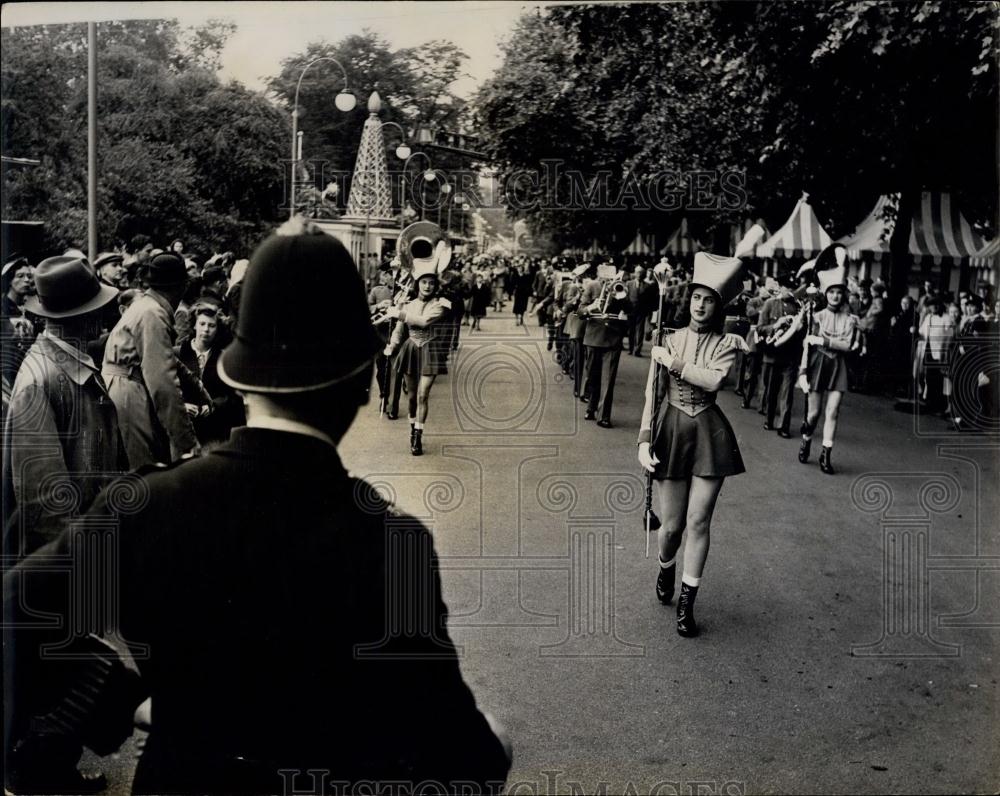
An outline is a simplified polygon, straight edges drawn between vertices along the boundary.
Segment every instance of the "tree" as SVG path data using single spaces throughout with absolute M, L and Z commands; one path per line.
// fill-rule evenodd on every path
M 581 173 L 588 188 L 603 170 L 610 172 L 609 192 L 616 197 L 633 177 L 641 189 L 663 175 L 700 169 L 746 174 L 746 201 L 734 208 L 723 204 L 693 214 L 692 223 L 701 234 L 719 232 L 742 214 L 782 223 L 802 190 L 809 190 L 833 234 L 846 233 L 871 206 L 879 193 L 925 188 L 948 189 L 959 195 L 975 220 L 990 220 L 995 216 L 997 185 L 996 163 L 997 17 L 990 5 L 935 2 L 883 3 L 847 0 L 822 4 L 747 2 L 567 6 L 525 15 L 505 51 L 503 65 L 477 96 L 475 104 L 486 147 L 504 178 L 554 159 Z M 678 212 L 600 212 L 579 204 L 554 211 L 524 209 L 534 225 L 556 225 L 557 236 L 569 242 L 590 234 L 624 243 L 636 226 L 674 224 Z
M 286 117 L 263 96 L 235 83 L 223 85 L 212 71 L 232 26 L 211 25 L 185 30 L 170 19 L 98 24 L 99 206 L 99 245 L 105 249 L 143 232 L 162 244 L 181 236 L 193 250 L 228 249 L 248 251 L 278 219 L 283 192 L 282 154 L 290 133 Z M 47 222 L 48 245 L 54 250 L 86 241 L 86 28 L 82 24 L 3 30 L 3 154 L 38 157 L 42 166 L 5 173 L 4 217 L 33 217 Z
M 344 67 L 348 86 L 357 93 L 358 101 L 355 110 L 345 113 L 335 109 L 334 99 L 344 86 L 344 75 L 335 64 L 323 62 L 313 65 L 302 78 L 298 104 L 298 126 L 304 137 L 303 155 L 318 188 L 339 175 L 349 175 L 355 164 L 362 125 L 367 115 L 366 102 L 371 92 L 377 91 L 382 102 L 381 121 L 398 123 L 405 130 L 422 123 L 441 128 L 462 128 L 466 104 L 451 92 L 450 87 L 458 78 L 467 55 L 449 42 L 432 41 L 415 48 L 392 50 L 386 41 L 369 30 L 335 43 L 317 42 L 309 44 L 304 51 L 284 61 L 281 72 L 268 81 L 269 90 L 291 113 L 296 87 L 306 65 L 318 57 L 333 57 Z M 431 153 L 434 166 L 449 172 L 461 168 L 461 160 L 439 153 Z M 398 131 L 388 127 L 384 135 L 391 152 L 399 141 Z M 390 156 L 390 171 L 397 170 L 403 165 Z M 340 198 L 345 205 L 350 191 L 344 191 Z M 426 168 L 426 161 L 419 159 L 419 168 Z

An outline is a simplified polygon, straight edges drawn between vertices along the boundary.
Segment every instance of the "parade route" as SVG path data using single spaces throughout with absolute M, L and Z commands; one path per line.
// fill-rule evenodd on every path
M 976 486 L 995 482 L 996 450 L 984 438 L 948 437 L 943 420 L 927 418 L 915 437 L 915 417 L 890 411 L 886 400 L 854 394 L 846 395 L 831 477 L 796 461 L 798 442 L 762 430 L 758 412 L 742 409 L 730 389 L 718 398 L 737 433 L 748 473 L 726 481 L 717 513 L 698 611 L 703 637 L 683 640 L 674 631 L 674 610 L 654 600 L 655 550 L 644 558 L 641 479 L 635 443 L 649 357 L 622 355 L 611 430 L 583 421 L 584 405 L 574 399 L 537 326 L 516 327 L 509 313 L 489 314 L 480 333 L 463 329 L 462 348 L 433 389 L 423 458 L 408 456 L 406 420 L 379 420 L 376 403 L 365 408 L 341 448 L 353 473 L 392 485 L 399 506 L 426 519 L 434 531 L 455 642 L 463 646 L 463 670 L 481 705 L 508 725 L 516 757 L 508 783 L 512 793 L 624 791 L 673 793 L 842 792 L 992 792 L 996 790 L 998 693 L 996 666 L 1000 542 L 984 518 L 996 516 L 996 493 Z M 908 602 L 885 603 L 884 547 L 917 545 L 920 532 L 929 594 L 895 569 L 888 576 Z M 900 624 L 876 647 L 892 604 Z M 485 401 L 483 406 L 451 406 L 452 398 Z M 893 501 L 885 516 L 876 510 L 883 495 Z M 920 596 L 929 598 L 928 617 L 920 615 Z
M 519 327 L 503 312 L 487 316 L 482 333 L 463 332 L 461 348 L 433 389 L 424 457 L 408 456 L 406 420 L 379 419 L 377 402 L 364 407 L 341 448 L 348 469 L 391 491 L 400 507 L 425 519 L 435 536 L 453 638 L 462 648 L 462 669 L 481 706 L 506 724 L 516 748 L 509 793 L 756 793 L 995 792 L 998 764 L 996 651 L 1000 618 L 1000 542 L 986 520 L 997 515 L 997 492 L 977 487 L 996 481 L 996 449 L 984 438 L 948 437 L 944 422 L 932 417 L 917 438 L 914 417 L 879 408 L 881 398 L 847 395 L 832 477 L 796 461 L 797 442 L 763 431 L 757 411 L 743 410 L 730 390 L 718 398 L 738 435 L 748 473 L 728 480 L 721 496 L 698 610 L 703 636 L 684 640 L 674 630 L 674 608 L 658 605 L 653 594 L 656 546 L 646 559 L 641 521 L 643 483 L 635 457 L 641 390 L 650 358 L 622 355 L 612 430 L 586 422 L 537 326 Z M 103 763 L 114 793 L 127 793 L 136 751 L 132 742 Z M 891 570 L 896 591 L 884 596 L 886 537 L 913 553 L 911 571 Z M 516 433 L 526 399 L 536 394 L 543 424 L 533 433 Z M 493 418 L 513 417 L 507 433 L 460 425 L 472 415 L 484 426 Z M 455 394 L 485 400 L 477 416 L 450 405 Z M 889 496 L 888 519 L 858 507 L 876 508 Z M 916 588 L 919 570 L 929 577 L 929 591 Z M 915 554 L 920 532 L 927 547 L 919 560 Z M 921 615 L 921 598 L 929 598 L 929 616 Z

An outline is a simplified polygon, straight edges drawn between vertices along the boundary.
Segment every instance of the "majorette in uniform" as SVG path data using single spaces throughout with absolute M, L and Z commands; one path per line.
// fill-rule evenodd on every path
M 691 324 L 669 336 L 662 345 L 653 348 L 639 439 L 639 461 L 652 475 L 661 521 L 658 538 L 660 568 L 655 591 L 661 603 L 669 604 L 673 597 L 677 555 L 685 529 L 687 533 L 682 584 L 677 606 L 677 631 L 688 638 L 699 633 L 692 611 L 708 551 L 710 526 L 715 503 L 725 477 L 746 471 L 733 429 L 716 403 L 716 395 L 739 351 L 746 351 L 746 344 L 739 335 L 722 333 L 726 305 L 742 292 L 740 259 L 697 253 L 690 293 Z M 654 395 L 655 368 L 663 368 L 658 378 L 660 396 Z
M 801 430 L 802 438 L 798 458 L 803 464 L 808 461 L 813 436 L 825 396 L 826 404 L 822 449 L 819 462 L 821 470 L 827 474 L 834 474 L 831 457 L 842 395 L 847 389 L 848 381 L 846 355 L 860 346 L 860 336 L 857 317 L 849 312 L 847 298 L 846 269 L 844 265 L 847 250 L 840 244 L 833 244 L 822 251 L 817 259 L 816 274 L 826 301 L 826 308 L 813 313 L 808 325 L 799 372 L 799 386 L 808 396 L 807 414 Z
M 417 287 L 417 297 L 402 306 L 389 308 L 389 315 L 399 320 L 384 353 L 390 357 L 399 349 L 393 365 L 396 375 L 403 379 L 407 390 L 411 431 L 410 446 L 412 455 L 422 455 L 422 434 L 427 418 L 430 391 L 436 377 L 447 372 L 446 363 L 451 338 L 447 324 L 452 302 L 438 295 L 441 274 L 451 262 L 451 246 L 436 224 L 428 222 L 418 222 L 409 226 L 400 234 L 399 247 L 402 257 L 412 259 L 412 274 Z

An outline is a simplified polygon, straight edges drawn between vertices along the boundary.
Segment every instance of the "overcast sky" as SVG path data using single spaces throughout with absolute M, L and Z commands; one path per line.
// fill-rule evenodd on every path
M 223 53 L 223 77 L 237 79 L 254 88 L 263 88 L 263 78 L 279 73 L 281 60 L 303 49 L 309 41 L 335 41 L 368 27 L 384 37 L 393 48 L 416 46 L 434 38 L 451 40 L 469 55 L 464 71 L 469 73 L 452 87 L 459 96 L 468 96 L 499 64 L 498 42 L 509 35 L 518 16 L 543 4 L 539 2 L 468 0 L 461 2 L 240 2 L 52 3 L 3 4 L 3 26 L 103 19 L 174 17 L 187 25 L 214 17 L 230 19 L 239 27 Z

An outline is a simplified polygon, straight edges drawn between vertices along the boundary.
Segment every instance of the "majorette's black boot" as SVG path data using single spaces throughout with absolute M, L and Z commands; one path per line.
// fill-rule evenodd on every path
M 410 443 L 411 451 L 414 444 L 415 435 L 416 429 L 412 422 L 410 425 Z
M 819 465 L 822 472 L 826 474 L 833 475 L 835 472 L 831 460 L 832 448 L 823 445 L 819 459 Z
M 677 607 L 677 633 L 684 637 L 694 637 L 699 635 L 699 629 L 694 619 L 693 608 L 698 589 L 697 585 L 693 587 L 682 581 Z
M 423 454 L 422 443 L 422 429 L 418 429 L 414 428 L 413 437 L 411 443 L 411 454 L 414 456 L 419 456 Z
M 656 583 L 656 596 L 660 603 L 664 605 L 669 605 L 672 601 L 675 584 L 676 564 L 665 568 L 661 566 Z
M 810 438 L 804 438 L 801 443 L 798 455 L 799 462 L 804 464 L 808 462 L 811 448 L 811 438 L 814 428 L 804 421 L 800 430 L 803 437 L 809 434 Z

